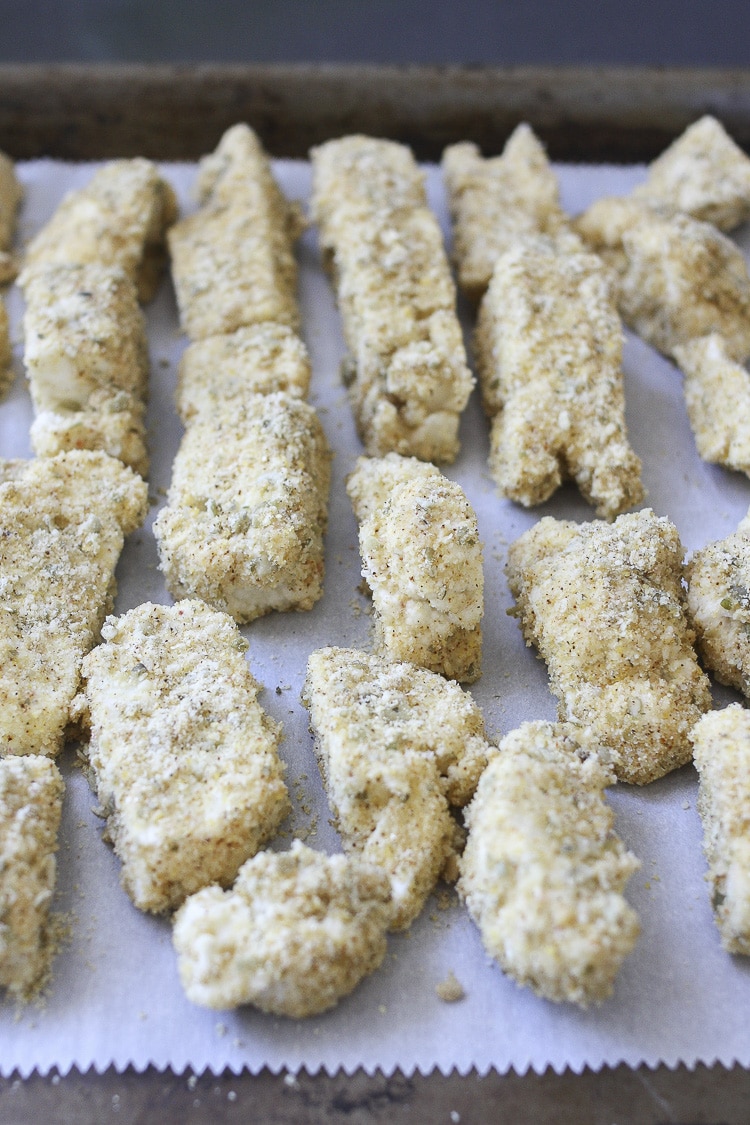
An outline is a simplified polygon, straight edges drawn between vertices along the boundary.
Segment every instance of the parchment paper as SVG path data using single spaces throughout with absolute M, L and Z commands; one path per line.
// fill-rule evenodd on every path
M 329 1014 L 303 1022 L 271 1018 L 250 1008 L 220 1014 L 191 1006 L 180 989 L 168 920 L 139 914 L 118 884 L 119 862 L 101 838 L 101 823 L 91 810 L 96 803 L 70 749 L 60 759 L 67 783 L 55 909 L 69 917 L 70 937 L 54 963 L 53 980 L 42 1004 L 18 1012 L 6 1001 L 0 1008 L 0 1072 L 79 1068 L 170 1066 L 175 1070 L 288 1068 L 429 1071 L 581 1069 L 605 1064 L 750 1063 L 750 964 L 722 951 L 712 917 L 704 875 L 694 769 L 689 766 L 642 790 L 619 785 L 610 792 L 618 832 L 643 863 L 627 891 L 642 920 L 641 940 L 621 971 L 613 999 L 590 1012 L 545 1002 L 507 978 L 484 954 L 478 933 L 453 892 L 434 897 L 408 934 L 392 937 L 383 967 Z M 338 372 L 344 349 L 333 297 L 310 229 L 300 243 L 300 297 L 306 339 L 314 361 L 313 399 L 335 452 L 325 596 L 310 614 L 271 615 L 244 628 L 252 671 L 265 688 L 261 702 L 285 727 L 282 748 L 295 810 L 272 847 L 286 849 L 295 834 L 324 851 L 340 850 L 317 772 L 299 693 L 308 653 L 325 644 L 369 647 L 371 627 L 367 601 L 357 590 L 360 579 L 356 526 L 342 483 L 360 449 Z M 524 645 L 516 622 L 505 613 L 511 605 L 503 570 L 508 544 L 543 514 L 588 521 L 594 514 L 571 485 L 538 510 L 527 512 L 496 496 L 486 468 L 488 429 L 475 397 L 462 423 L 462 454 L 446 474 L 460 482 L 476 508 L 485 551 L 484 675 L 473 689 L 493 736 L 529 720 L 556 716 L 544 666 Z M 640 341 L 628 336 L 624 363 L 631 442 L 643 460 L 649 505 L 675 521 L 688 551 L 729 533 L 748 511 L 750 481 L 699 461 L 687 420 L 679 372 Z M 118 571 L 118 613 L 149 599 L 168 603 L 149 524 L 163 500 L 181 431 L 172 403 L 177 363 L 186 342 L 180 334 L 170 285 L 167 279 L 148 311 L 153 383 L 149 411 L 152 509 L 148 524 L 128 541 Z M 34 162 L 19 169 L 28 192 L 22 217 L 22 241 L 47 219 L 64 192 L 87 181 L 93 167 Z M 20 295 L 13 289 L 7 299 L 14 326 L 19 377 L 0 410 L 0 456 L 27 456 L 31 411 L 21 363 Z M 626 191 L 643 176 L 643 169 L 559 167 L 564 206 L 576 213 L 600 194 Z M 287 194 L 305 200 L 309 189 L 309 167 L 285 161 L 276 170 Z M 430 197 L 448 237 L 445 202 L 438 169 L 427 169 Z M 166 166 L 186 211 L 195 168 Z M 458 1004 L 440 1001 L 434 989 L 452 971 L 467 994 Z M 736 697 L 721 689 L 717 704 Z M 462 309 L 468 334 L 472 317 Z

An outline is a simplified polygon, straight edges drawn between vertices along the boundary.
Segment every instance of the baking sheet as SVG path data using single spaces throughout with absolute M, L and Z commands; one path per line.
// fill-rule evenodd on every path
M 518 987 L 485 957 L 477 931 L 452 891 L 442 887 L 407 934 L 391 936 L 384 966 L 330 1013 L 302 1022 L 272 1018 L 248 1008 L 222 1014 L 199 1009 L 184 999 L 178 980 L 168 921 L 138 913 L 118 884 L 118 861 L 102 838 L 94 800 L 70 747 L 60 761 L 67 782 L 55 909 L 69 917 L 69 938 L 54 963 L 53 980 L 41 1003 L 18 1011 L 6 1002 L 0 1011 L 0 1073 L 59 1070 L 153 1065 L 181 1070 L 299 1069 L 432 1071 L 581 1069 L 609 1064 L 750 1063 L 750 964 L 722 952 L 708 902 L 692 766 L 641 790 L 619 785 L 609 792 L 618 832 L 643 863 L 626 892 L 642 921 L 641 939 L 620 973 L 613 999 L 591 1011 L 551 1004 Z M 299 693 L 309 652 L 325 644 L 370 647 L 369 602 L 361 595 L 356 525 L 343 487 L 360 449 L 338 372 L 344 349 L 330 285 L 320 266 L 314 229 L 300 243 L 300 294 L 305 336 L 315 366 L 311 393 L 334 451 L 325 596 L 310 614 L 272 615 L 244 627 L 252 671 L 265 688 L 261 702 L 285 728 L 281 750 L 295 810 L 271 846 L 285 849 L 296 834 L 326 852 L 340 849 L 318 775 Z M 462 422 L 462 454 L 445 472 L 462 485 L 476 508 L 485 551 L 484 675 L 471 691 L 482 708 L 490 735 L 498 736 L 526 720 L 556 716 L 544 665 L 522 644 L 503 572 L 508 544 L 544 514 L 586 521 L 594 516 L 572 485 L 531 513 L 497 497 L 486 468 L 488 429 L 475 396 Z M 750 504 L 750 481 L 699 461 L 686 417 L 679 372 L 639 340 L 628 335 L 624 363 L 631 443 L 643 460 L 649 505 L 675 521 L 688 551 L 734 530 Z M 166 282 L 147 311 L 152 361 L 152 387 L 149 414 L 152 507 L 146 527 L 129 538 L 118 569 L 118 613 L 147 600 L 170 602 L 158 568 L 151 522 L 163 500 L 182 430 L 171 402 L 182 348 L 171 286 Z M 39 161 L 19 167 L 27 192 L 21 224 L 23 241 L 47 219 L 64 192 L 87 181 L 93 168 Z M 13 289 L 8 296 L 20 376 L 0 409 L 0 455 L 29 457 L 28 434 L 32 414 L 20 362 L 20 295 Z M 641 168 L 559 167 L 564 206 L 575 213 L 601 194 L 626 191 L 644 175 Z M 300 162 L 280 162 L 275 168 L 287 194 L 305 201 L 309 191 L 309 166 Z M 187 211 L 195 167 L 166 165 L 164 169 Z M 438 169 L 427 168 L 429 196 L 448 237 L 447 213 Z M 452 972 L 466 991 L 462 1002 L 441 1002 L 434 989 Z M 717 704 L 737 698 L 727 689 L 716 689 Z M 468 333 L 472 316 L 462 308 Z

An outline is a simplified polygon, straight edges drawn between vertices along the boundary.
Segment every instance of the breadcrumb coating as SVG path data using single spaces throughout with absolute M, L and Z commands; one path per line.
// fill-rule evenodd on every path
M 614 815 L 602 792 L 614 779 L 592 745 L 581 740 L 581 730 L 566 724 L 526 723 L 505 737 L 481 777 L 475 797 L 465 813 L 469 836 L 460 864 L 459 891 L 480 931 L 486 950 L 512 978 L 549 1000 L 574 1002 L 584 1008 L 611 995 L 616 974 L 635 944 L 640 928 L 637 916 L 622 895 L 626 882 L 641 864 L 613 832 Z
M 642 500 L 641 463 L 628 443 L 621 363 L 623 336 L 608 272 L 597 255 L 559 251 L 550 241 L 523 239 L 498 259 L 489 287 L 480 308 L 475 335 L 475 352 L 484 408 L 492 420 L 490 468 L 502 494 L 528 507 L 545 502 L 569 474 L 600 517 L 611 518 Z
M 690 735 L 694 748 L 694 761 L 699 777 L 698 807 L 703 827 L 703 848 L 708 864 L 707 880 L 711 891 L 711 901 L 723 948 L 731 953 L 750 954 L 750 784 L 750 713 L 736 702 L 721 710 L 709 712 L 694 727 Z
M 169 232 L 168 239 L 172 262 L 172 272 L 182 328 L 192 340 L 231 333 L 243 326 L 270 321 L 298 328 L 299 316 L 296 300 L 297 271 L 292 246 L 303 228 L 299 209 L 286 200 L 273 176 L 270 161 L 255 133 L 245 124 L 235 125 L 224 134 L 215 152 L 200 161 L 197 189 L 202 205 L 199 211 L 179 221 Z
M 360 436 L 369 455 L 382 455 L 392 451 L 430 461 L 452 462 L 458 451 L 458 425 L 473 386 L 455 308 L 455 290 L 437 221 L 428 208 L 422 173 L 407 146 L 363 136 L 350 136 L 331 141 L 311 151 L 313 170 L 312 214 L 318 224 L 324 263 L 332 269 L 349 357 L 344 372 Z
M 64 783 L 55 765 L 47 759 L 32 756 L 0 759 L 0 983 L 16 1000 L 27 1000 L 45 981 L 53 951 L 49 923 L 49 910 L 55 885 L 57 837 L 61 816 Z
M 97 640 L 103 619 L 111 608 L 116 589 L 114 574 L 126 534 L 135 530 L 147 515 L 147 487 L 135 473 L 104 453 L 80 451 L 23 463 L 11 462 L 0 486 L 0 756 L 26 754 L 56 755 L 62 749 L 70 704 L 78 685 L 81 659 Z
M 720 682 L 735 688 L 750 698 L 750 514 L 740 522 L 737 530 L 722 540 L 710 543 L 693 554 L 687 565 L 688 590 L 687 597 L 688 612 L 696 634 L 696 647 L 703 663 Z
M 65 265 L 91 263 L 120 267 L 135 285 L 140 301 L 147 302 L 154 296 L 165 261 L 165 231 L 177 218 L 176 194 L 153 162 L 142 158 L 108 162 L 96 172 L 85 187 L 66 196 L 49 221 L 27 246 L 24 268 L 28 275 L 39 266 L 55 264 Z
M 0 298 L 0 400 L 6 395 L 15 377 L 15 373 L 12 364 L 12 347 L 10 337 L 10 328 L 8 315 L 4 301 Z M 2 257 L 2 252 L 0 252 L 0 260 Z
M 326 527 L 331 454 L 320 422 L 312 407 L 289 394 L 278 393 L 217 402 L 214 412 L 192 419 L 176 455 L 167 501 L 154 524 L 160 560 L 169 591 L 176 598 L 196 596 L 231 614 L 239 622 L 247 622 L 273 610 L 310 609 L 321 596 L 324 569 L 323 540 Z
M 385 459 L 358 458 L 357 466 L 346 483 L 360 525 L 359 540 L 363 576 L 374 598 L 376 651 L 395 659 L 406 660 L 462 682 L 474 682 L 481 674 L 481 620 L 484 612 L 482 554 L 476 515 L 460 485 L 444 477 L 434 466 L 391 453 Z
M 394 905 L 393 930 L 406 929 L 420 912 L 442 870 L 454 860 L 461 836 L 449 806 L 464 806 L 471 798 L 486 760 L 487 746 L 482 715 L 469 694 L 455 684 L 417 666 L 347 649 L 325 648 L 310 654 L 302 698 L 308 710 L 320 769 L 345 850 L 384 869 L 390 875 Z
M 19 279 L 27 302 L 23 322 L 25 341 L 24 359 L 36 416 L 31 435 L 34 451 L 43 457 L 74 448 L 97 448 L 121 459 L 145 477 L 148 467 L 145 437 L 145 403 L 148 375 L 148 349 L 144 321 L 132 282 L 119 267 L 91 263 L 38 265 Z
M 750 376 L 744 366 L 731 358 L 721 336 L 714 333 L 691 341 L 673 349 L 674 358 L 684 375 L 684 393 L 689 418 L 699 454 L 705 461 L 718 464 L 750 475 Z
M 620 516 L 611 524 L 599 521 L 581 524 L 545 517 L 509 547 L 507 572 L 526 644 L 535 645 L 547 665 L 561 720 L 569 720 L 585 730 L 613 755 L 615 770 L 620 780 L 643 785 L 690 761 L 689 730 L 711 703 L 709 681 L 697 664 L 682 585 L 684 552 L 676 529 L 670 521 L 648 509 Z
M 750 279 L 744 257 L 735 244 L 712 225 L 630 197 L 599 199 L 576 222 L 578 232 L 619 274 L 618 304 L 624 320 L 650 344 L 671 357 L 676 347 L 714 332 L 723 338 L 729 354 L 740 362 L 750 355 Z
M 0 284 L 7 284 L 13 281 L 17 272 L 17 261 L 12 249 L 17 223 L 17 213 L 23 197 L 23 188 L 16 174 L 15 165 L 11 158 L 0 151 Z
M 710 115 L 705 115 L 690 125 L 649 167 L 646 181 L 634 189 L 632 197 L 665 204 L 728 231 L 744 222 L 750 215 L 750 159 L 729 136 L 720 122 Z
M 189 999 L 200 1006 L 223 1009 L 249 1003 L 267 1013 L 298 1018 L 314 1015 L 329 1009 L 381 964 L 386 952 L 386 931 L 391 914 L 389 882 L 384 872 L 353 857 L 329 856 L 316 852 L 295 840 L 287 853 L 260 853 L 242 866 L 233 890 L 226 892 L 212 886 L 190 897 L 175 917 L 173 936 L 181 981 Z
M 107 832 L 122 863 L 121 881 L 137 908 L 158 913 L 176 907 L 190 894 L 213 882 L 231 883 L 240 867 L 273 833 L 290 806 L 277 749 L 281 729 L 263 712 L 256 698 L 260 688 L 251 675 L 244 654 L 248 646 L 230 618 L 197 601 L 184 601 L 173 607 L 146 603 L 118 618 L 108 617 L 102 629 L 103 642 L 83 661 L 81 689 L 72 714 L 91 732 L 86 754 L 92 782 L 107 820 Z
M 453 228 L 453 258 L 460 288 L 471 300 L 479 301 L 489 284 L 497 259 L 522 239 L 536 235 L 562 235 L 576 241 L 560 205 L 558 183 L 542 145 L 528 124 L 520 123 L 510 136 L 501 155 L 484 159 L 475 143 L 464 142 L 448 146 L 443 153 L 442 164 Z
M 188 346 L 183 354 L 178 375 L 177 406 L 181 418 L 187 425 L 197 416 L 207 417 L 230 400 L 242 400 L 250 393 L 265 394 L 282 391 L 299 398 L 306 398 L 311 374 L 310 358 L 304 343 L 288 326 L 269 322 L 244 327 L 231 334 L 207 337 Z

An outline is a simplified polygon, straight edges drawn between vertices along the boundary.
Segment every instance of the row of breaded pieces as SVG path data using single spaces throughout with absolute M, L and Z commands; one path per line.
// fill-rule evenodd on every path
M 694 750 L 694 762 L 699 775 L 698 807 L 703 825 L 703 845 L 708 865 L 707 879 L 711 890 L 711 901 L 722 944 L 728 952 L 750 955 L 750 792 L 748 784 L 750 773 L 750 713 L 738 703 L 710 713 L 699 721 L 691 733 Z
M 405 660 L 462 682 L 474 682 L 481 674 L 481 621 L 484 611 L 482 553 L 475 511 L 460 486 L 447 478 L 434 465 L 392 453 L 383 458 L 360 457 L 346 484 L 358 523 L 363 576 L 373 598 L 376 651 L 398 660 Z
M 345 852 L 385 870 L 391 880 L 394 913 L 389 925 L 396 931 L 408 927 L 422 908 L 441 873 L 455 878 L 455 861 L 462 839 L 450 807 L 463 807 L 471 799 L 488 756 L 482 715 L 470 696 L 455 683 L 411 664 L 348 649 L 326 648 L 310 654 L 302 697 L 308 710 L 320 769 Z
M 179 399 L 191 419 L 176 456 L 166 503 L 154 524 L 161 566 L 170 593 L 176 598 L 196 596 L 244 623 L 274 610 L 310 609 L 321 595 L 324 569 L 323 540 L 326 528 L 331 453 L 319 419 L 311 405 L 287 393 L 249 394 L 242 388 L 234 398 L 222 389 L 220 371 L 218 385 L 184 375 Z M 206 398 L 210 408 L 202 412 L 199 399 Z
M 277 747 L 281 732 L 256 701 L 259 689 L 244 658 L 247 645 L 231 618 L 196 600 L 186 600 L 173 607 L 145 603 L 119 618 L 109 617 L 102 628 L 103 642 L 83 660 L 80 691 L 71 708 L 72 717 L 90 734 L 85 754 L 91 781 L 107 820 L 107 834 L 122 862 L 121 881 L 137 908 L 158 913 L 177 907 L 188 895 L 214 881 L 228 885 L 242 864 L 271 836 L 288 810 L 288 797 Z
M 181 325 L 191 340 L 231 333 L 246 325 L 272 321 L 297 329 L 299 316 L 296 300 L 296 266 L 292 247 L 303 226 L 300 210 L 285 199 L 273 176 L 268 157 L 255 133 L 247 125 L 239 124 L 226 131 L 215 151 L 200 162 L 197 186 L 200 209 L 171 228 L 168 238 Z
M 0 465 L 0 728 L 0 757 L 28 754 L 55 755 L 61 750 L 68 721 L 69 706 L 78 686 L 81 660 L 98 638 L 100 627 L 117 591 L 114 574 L 126 534 L 136 529 L 146 516 L 148 491 L 140 476 L 102 452 L 80 451 L 27 462 L 5 462 Z
M 57 837 L 61 816 L 64 783 L 56 766 L 46 758 L 25 756 L 0 759 L 0 986 L 18 1001 L 27 1000 L 45 983 L 54 949 L 54 926 L 50 918 L 50 907 L 55 884 Z
M 332 269 L 349 357 L 344 368 L 358 431 L 368 454 L 379 456 L 392 451 L 430 461 L 452 462 L 458 452 L 458 423 L 473 386 L 455 308 L 455 291 L 438 223 L 428 206 L 422 175 L 410 150 L 398 143 L 361 136 L 348 136 L 312 149 L 313 180 L 312 213 L 318 224 L 324 263 Z
M 26 304 L 23 325 L 25 341 L 24 357 L 35 415 L 31 430 L 32 447 L 38 456 L 49 456 L 75 449 L 102 449 L 146 477 L 148 469 L 145 417 L 149 359 L 144 320 L 132 282 L 120 267 L 93 262 L 84 264 L 40 264 L 20 276 Z
M 484 411 L 492 418 L 490 468 L 502 494 L 528 507 L 546 501 L 567 475 L 573 477 L 587 500 L 596 506 L 598 516 L 610 518 L 642 501 L 641 466 L 627 439 L 622 369 L 622 329 L 613 294 L 610 273 L 595 254 L 562 250 L 547 239 L 522 237 L 499 258 L 479 311 L 474 343 Z
M 453 228 L 452 254 L 461 290 L 472 300 L 478 302 L 489 285 L 497 260 L 520 240 L 542 235 L 554 240 L 561 248 L 580 249 L 581 245 L 560 205 L 558 182 L 543 147 L 530 127 L 522 122 L 511 135 L 501 155 L 483 159 L 476 144 L 465 142 L 447 147 L 443 153 L 442 164 Z
M 621 893 L 628 879 L 640 865 L 612 830 L 614 814 L 604 799 L 604 789 L 615 780 L 610 767 L 598 756 L 596 743 L 577 726 L 533 721 L 508 734 L 492 754 L 465 815 L 469 841 L 461 858 L 458 889 L 481 933 L 485 948 L 507 974 L 549 1000 L 572 1002 L 584 1007 L 608 998 L 621 963 L 635 944 L 639 931 L 638 918 Z
M 523 634 L 547 662 L 552 689 L 559 699 L 559 717 L 591 731 L 594 738 L 611 754 L 618 779 L 637 784 L 649 783 L 690 760 L 689 730 L 712 703 L 708 679 L 699 667 L 693 645 L 695 635 L 688 622 L 683 587 L 683 550 L 675 525 L 649 510 L 619 516 L 612 524 L 599 521 L 581 524 L 544 518 L 511 545 L 508 556 L 508 576 Z

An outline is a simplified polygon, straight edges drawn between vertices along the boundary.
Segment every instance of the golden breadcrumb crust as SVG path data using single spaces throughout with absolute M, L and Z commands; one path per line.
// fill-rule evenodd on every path
M 708 880 L 715 920 L 720 932 L 722 946 L 730 953 L 750 954 L 750 782 L 750 713 L 736 702 L 720 711 L 713 711 L 703 717 L 691 733 L 694 750 L 694 762 L 699 775 L 698 807 L 703 825 L 703 845 L 708 864 Z
M 469 837 L 460 864 L 459 891 L 480 930 L 486 950 L 511 977 L 549 1000 L 574 1002 L 584 1008 L 611 995 L 616 974 L 640 934 L 637 916 L 621 894 L 627 881 L 640 864 L 613 832 L 614 815 L 602 794 L 614 777 L 598 758 L 594 747 L 581 741 L 581 730 L 564 724 L 528 722 L 505 737 L 481 777 L 477 791 L 465 814 Z
M 116 588 L 114 574 L 125 536 L 145 519 L 148 490 L 138 475 L 104 453 L 81 451 L 9 466 L 0 487 L 0 756 L 24 754 L 56 755 L 62 747 L 70 703 L 77 689 L 81 659 L 97 640 L 102 620 L 111 608 Z
M 27 1000 L 45 981 L 53 951 L 49 921 L 49 910 L 55 885 L 57 836 L 61 815 L 64 783 L 55 765 L 47 759 L 32 756 L 0 759 L 0 984 L 17 1000 Z
M 386 874 L 354 857 L 323 855 L 294 840 L 290 851 L 283 853 L 262 852 L 245 863 L 231 892 L 212 886 L 190 897 L 175 916 L 173 935 L 181 981 L 189 999 L 198 1005 L 223 1009 L 249 1003 L 271 1014 L 300 1018 L 315 1015 L 331 1007 L 381 964 L 386 951 L 386 931 L 391 915 L 389 883 Z
M 91 778 L 107 821 L 107 832 L 122 863 L 121 881 L 138 909 L 159 912 L 175 908 L 186 896 L 211 883 L 231 884 L 241 864 L 270 837 L 289 808 L 277 746 L 281 732 L 257 704 L 258 685 L 251 675 L 244 656 L 247 646 L 232 619 L 197 601 L 184 601 L 173 607 L 145 603 L 119 618 L 109 617 L 102 628 L 103 642 L 83 661 L 81 690 L 72 713 L 91 733 L 86 755 Z
M 17 176 L 14 163 L 11 158 L 0 151 L 0 284 L 7 284 L 13 281 L 17 273 L 18 267 L 16 256 L 12 250 L 16 230 L 18 210 L 24 195 L 23 188 Z
M 371 456 L 391 451 L 435 461 L 452 462 L 458 452 L 458 423 L 473 386 L 455 308 L 455 292 L 437 220 L 428 208 L 422 174 L 407 146 L 363 136 L 348 136 L 312 149 L 313 180 L 312 213 L 318 224 L 324 263 L 332 268 L 349 356 L 344 372 L 360 436 Z
M 296 301 L 297 270 L 292 247 L 302 228 L 299 209 L 287 202 L 273 176 L 269 159 L 255 133 L 245 124 L 237 124 L 224 134 L 215 152 L 203 158 L 199 166 L 198 189 L 202 207 L 170 228 L 168 239 L 172 262 L 172 272 L 182 328 L 192 340 L 233 332 L 242 326 L 269 321 L 297 328 L 299 317 Z
M 612 524 L 597 521 L 582 524 L 545 517 L 509 547 L 508 576 L 523 634 L 547 662 L 552 689 L 559 699 L 559 716 L 585 729 L 612 754 L 619 779 L 637 784 L 647 783 L 690 761 L 689 730 L 711 703 L 708 679 L 699 668 L 693 646 L 694 634 L 687 622 L 685 596 L 682 586 L 684 552 L 674 524 L 648 510 L 619 516 Z
M 596 506 L 597 515 L 610 519 L 643 499 L 639 460 L 628 443 L 621 362 L 623 336 L 608 272 L 595 254 L 564 252 L 545 239 L 523 239 L 500 257 L 480 308 L 475 335 L 475 351 L 484 407 L 492 419 L 490 468 L 502 494 L 528 507 L 545 502 L 568 475 L 573 477 L 587 500 Z
M 24 264 L 27 274 L 42 265 L 96 263 L 120 267 L 134 284 L 142 301 L 149 301 L 155 293 L 165 261 L 165 232 L 177 215 L 176 197 L 172 188 L 161 176 L 155 163 L 142 158 L 110 161 L 96 172 L 85 187 L 66 196 L 48 222 L 27 247 Z
M 484 612 L 482 554 L 476 515 L 460 485 L 445 478 L 435 466 L 391 453 L 383 459 L 360 458 L 346 485 L 360 524 L 359 539 L 363 576 L 373 596 L 376 650 L 395 659 L 408 661 L 463 682 L 474 682 L 481 674 L 481 620 Z
M 455 683 L 413 665 L 346 649 L 326 648 L 310 654 L 302 696 L 316 740 L 316 755 L 345 850 L 389 872 L 394 904 L 393 929 L 406 929 L 419 913 L 445 865 L 453 860 L 461 838 L 449 806 L 464 806 L 471 797 L 486 760 L 487 745 L 481 713 L 470 696 Z

